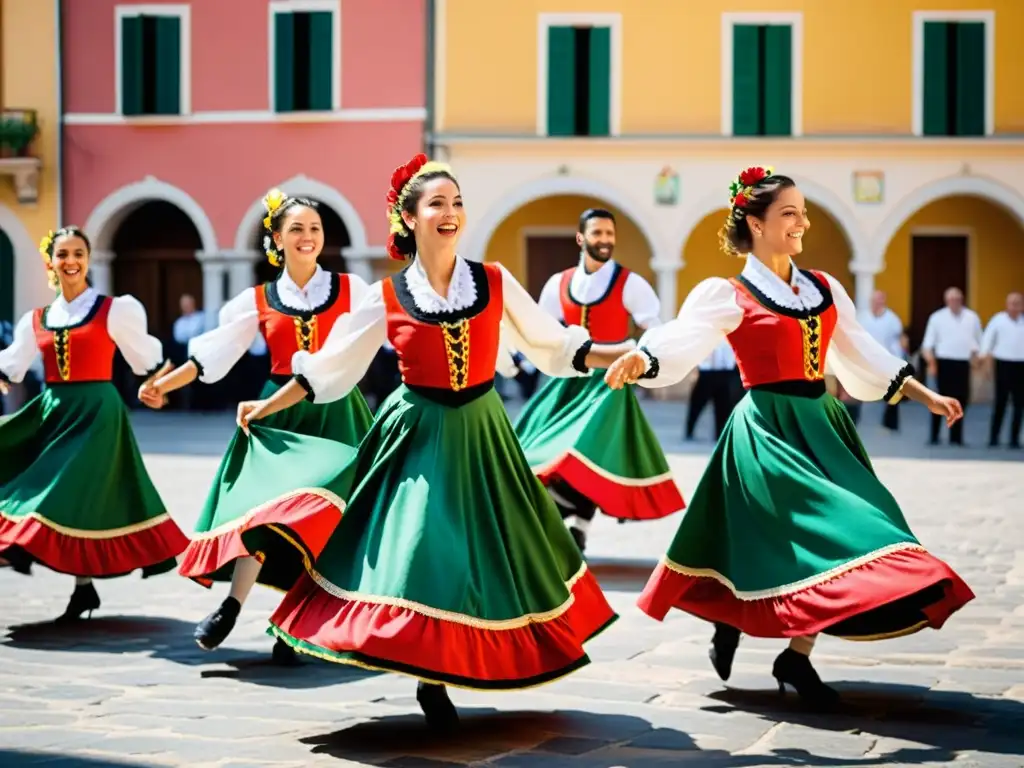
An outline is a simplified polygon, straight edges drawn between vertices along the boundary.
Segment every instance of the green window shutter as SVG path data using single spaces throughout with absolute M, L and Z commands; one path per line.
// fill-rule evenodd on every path
M 762 56 L 759 26 L 737 25 L 733 27 L 733 134 L 739 136 L 759 135 L 761 126 L 762 98 L 760 83 Z
M 547 128 L 549 136 L 573 136 L 575 131 L 575 29 L 571 27 L 550 27 L 548 31 L 547 114 Z
M 948 25 L 944 22 L 924 22 L 924 48 L 923 131 L 924 135 L 949 135 L 951 126 L 948 125 L 949 99 L 948 60 L 949 56 L 948 43 Z
M 13 244 L 6 234 L 0 229 L 0 321 L 4 320 L 14 323 L 14 291 L 15 265 Z
M 167 16 L 156 17 L 156 73 L 155 113 L 163 115 L 181 114 L 180 96 L 181 92 L 181 39 L 180 18 Z
M 610 136 L 611 84 L 611 30 L 608 26 L 591 28 L 589 60 L 589 136 Z
M 762 64 L 765 70 L 763 100 L 764 134 L 774 136 L 788 136 L 792 134 L 792 28 L 788 25 L 772 25 L 765 28 Z
M 121 111 L 124 116 L 140 115 L 143 111 L 143 65 L 142 42 L 142 17 L 122 17 L 121 24 L 121 39 L 122 43 L 121 58 Z
M 955 134 L 963 136 L 983 136 L 985 132 L 985 58 L 985 26 L 983 22 L 956 23 L 956 87 Z
M 310 40 L 309 55 L 310 109 L 328 111 L 333 108 L 332 87 L 333 65 L 333 13 L 329 11 L 309 13 Z
M 275 14 L 275 67 L 274 110 L 278 112 L 293 111 L 295 107 L 294 100 L 294 75 L 295 69 L 294 20 L 292 13 L 283 12 Z

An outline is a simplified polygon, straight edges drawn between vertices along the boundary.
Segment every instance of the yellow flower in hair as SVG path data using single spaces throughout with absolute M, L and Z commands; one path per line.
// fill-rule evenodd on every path
M 49 250 L 55 238 L 55 232 L 51 230 L 41 240 L 39 246 L 39 251 L 44 257 L 49 258 Z
M 263 227 L 268 230 L 271 229 L 272 222 L 271 216 L 267 215 L 263 220 Z
M 282 205 L 286 198 L 285 194 L 279 189 L 273 187 L 266 195 L 263 201 L 268 213 L 272 214 Z

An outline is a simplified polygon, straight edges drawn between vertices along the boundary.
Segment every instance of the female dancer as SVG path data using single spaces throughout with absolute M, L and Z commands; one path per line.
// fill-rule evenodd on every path
M 292 361 L 296 378 L 268 400 L 239 404 L 239 423 L 244 428 L 307 397 L 318 403 L 342 397 L 354 387 L 386 338 L 396 350 L 404 383 L 382 406 L 358 453 L 355 486 L 344 517 L 320 556 L 293 587 L 271 619 L 272 632 L 300 651 L 333 661 L 406 674 L 420 679 L 417 698 L 432 728 L 448 729 L 459 721 L 444 684 L 480 689 L 516 689 L 554 680 L 589 663 L 582 645 L 616 618 L 540 482 L 532 475 L 493 383 L 501 324 L 506 324 L 513 343 L 551 376 L 585 375 L 589 366 L 610 364 L 612 356 L 591 352 L 587 331 L 577 326 L 564 327 L 545 314 L 502 266 L 464 261 L 454 249 L 466 221 L 460 191 L 451 170 L 420 155 L 395 171 L 387 198 L 392 231 L 388 250 L 394 258 L 415 257 L 403 271 L 376 284 L 353 315 L 347 334 L 334 334 L 319 354 L 298 353 Z M 330 494 L 310 495 L 303 502 L 322 507 L 332 503 Z
M 728 679 L 741 631 L 759 637 L 791 637 L 790 647 L 775 660 L 773 673 L 781 689 L 791 684 L 802 697 L 819 705 L 835 703 L 836 691 L 822 683 L 808 659 L 818 632 L 856 640 L 876 640 L 940 626 L 974 595 L 950 566 L 928 553 L 914 537 L 896 501 L 877 478 L 845 408 L 825 390 L 826 362 L 856 399 L 894 402 L 906 395 L 952 423 L 963 416 L 958 401 L 938 395 L 911 377 L 912 369 L 875 342 L 858 323 L 853 302 L 839 282 L 823 272 L 799 270 L 790 258 L 802 251 L 802 239 L 809 227 L 804 199 L 792 179 L 761 168 L 749 168 L 733 183 L 730 214 L 721 236 L 727 253 L 748 255 L 738 279 L 711 278 L 699 284 L 687 298 L 676 319 L 642 336 L 639 349 L 621 357 L 606 374 L 612 388 L 634 381 L 651 388 L 678 382 L 726 336 L 731 343 L 748 393 L 734 410 L 665 558 L 652 575 L 639 601 L 641 609 L 660 621 L 673 606 L 717 624 L 710 657 L 721 679 Z
M 230 595 L 195 628 L 195 640 L 205 651 L 218 647 L 233 629 L 243 603 L 256 582 L 286 591 L 303 570 L 302 559 L 317 555 L 340 518 L 342 503 L 314 508 L 302 502 L 299 489 L 320 486 L 354 458 L 354 449 L 373 421 L 362 395 L 355 389 L 344 398 L 325 406 L 305 403 L 266 422 L 249 437 L 236 430 L 220 466 L 178 572 L 207 587 L 214 581 L 231 579 Z M 161 407 L 165 395 L 198 379 L 209 383 L 223 379 L 261 333 L 266 340 L 271 358 L 271 375 L 262 392 L 267 398 L 291 378 L 291 355 L 300 350 L 315 352 L 369 289 L 358 276 L 326 272 L 316 263 L 325 240 L 316 202 L 285 196 L 276 188 L 266 195 L 265 250 L 272 265 L 285 267 L 277 281 L 246 290 L 222 307 L 219 327 L 191 340 L 188 363 L 140 390 L 140 400 L 152 407 Z M 289 661 L 293 655 L 289 647 L 278 642 L 273 650 L 276 661 Z
M 111 381 L 114 356 L 118 349 L 137 376 L 164 373 L 162 342 L 147 333 L 146 309 L 132 296 L 106 297 L 87 284 L 91 243 L 77 227 L 65 227 L 43 238 L 40 247 L 51 285 L 60 293 L 52 304 L 23 315 L 16 328 L 13 344 L 0 353 L 0 390 L 6 391 L 8 382 L 19 382 L 41 352 L 47 388 L 16 413 L 0 419 L 0 552 L 19 571 L 28 574 L 32 560 L 75 577 L 75 588 L 60 622 L 73 621 L 101 606 L 92 578 L 124 576 L 140 568 L 144 577 L 171 570 L 189 541 L 166 510 L 146 470 L 132 432 L 127 410 Z

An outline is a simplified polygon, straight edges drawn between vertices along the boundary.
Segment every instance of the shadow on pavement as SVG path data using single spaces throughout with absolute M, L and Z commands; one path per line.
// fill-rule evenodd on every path
M 958 753 L 974 751 L 1012 755 L 1024 754 L 1024 702 L 1006 698 L 985 698 L 954 691 L 934 691 L 921 686 L 864 682 L 848 683 L 829 681 L 842 695 L 843 701 L 838 711 L 832 714 L 808 710 L 792 692 L 783 699 L 777 691 L 728 689 L 712 693 L 707 696 L 724 704 L 702 707 L 706 711 L 726 714 L 737 709 L 779 723 L 789 723 L 832 732 L 863 732 L 876 736 L 913 742 L 931 747 L 927 759 L 931 761 L 953 761 Z M 888 762 L 911 762 L 901 749 L 902 758 Z
M 22 768 L 22 766 L 43 766 L 47 768 L 154 768 L 158 764 L 153 763 L 126 761 L 95 757 L 64 755 L 48 753 L 0 749 L 0 766 L 7 768 Z
M 659 561 L 652 559 L 641 559 L 597 557 L 587 559 L 588 569 L 594 574 L 603 590 L 611 591 L 640 592 L 646 585 L 650 576 L 657 566 Z

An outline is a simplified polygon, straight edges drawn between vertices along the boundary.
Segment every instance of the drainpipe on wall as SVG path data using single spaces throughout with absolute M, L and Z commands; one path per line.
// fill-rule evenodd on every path
M 56 80 L 57 119 L 56 156 L 56 188 L 57 221 L 51 224 L 56 228 L 64 225 L 64 202 L 63 198 L 64 180 L 63 148 L 64 142 L 64 80 L 62 48 L 63 38 L 62 11 L 62 0 L 54 0 L 55 6 Z M 78 225 L 84 225 L 83 221 Z
M 424 138 L 424 152 L 429 158 L 433 158 L 436 147 L 434 139 L 435 121 L 434 106 L 435 71 L 436 7 L 435 0 L 426 0 L 426 21 L 425 25 L 426 37 L 425 78 L 425 105 Z

